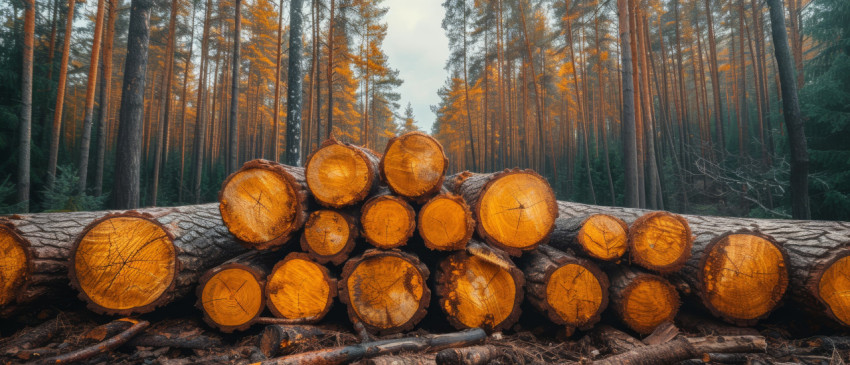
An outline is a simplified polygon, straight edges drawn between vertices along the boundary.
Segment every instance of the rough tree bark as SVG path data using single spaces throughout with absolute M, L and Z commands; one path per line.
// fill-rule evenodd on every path
M 301 57 L 302 59 L 302 35 L 303 31 L 302 18 L 302 0 L 290 0 L 290 31 L 288 65 L 287 100 L 286 158 L 286 163 L 295 167 L 300 164 L 301 151 L 300 150 L 302 102 L 303 97 L 302 92 L 303 82 Z
M 17 178 L 17 202 L 21 205 L 17 208 L 23 212 L 29 212 L 30 176 L 31 121 L 32 117 L 33 59 L 35 23 L 35 0 L 25 0 L 25 5 L 23 54 L 21 80 L 21 104 L 19 126 L 19 144 Z

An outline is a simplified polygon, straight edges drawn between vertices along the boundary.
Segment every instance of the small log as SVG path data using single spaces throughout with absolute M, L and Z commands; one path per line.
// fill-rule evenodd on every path
M 660 345 L 640 347 L 624 353 L 593 362 L 594 365 L 617 365 L 621 364 L 648 365 L 674 363 L 694 358 L 701 358 L 704 353 L 730 353 L 763 352 L 768 348 L 764 337 L 758 336 L 713 336 L 693 338 L 681 337 Z
M 297 354 L 261 362 L 261 365 L 283 365 L 296 364 L 309 365 L 313 364 L 320 365 L 326 365 L 347 364 L 358 360 L 403 352 L 435 352 L 446 348 L 467 346 L 481 343 L 486 337 L 486 333 L 482 330 L 476 328 L 453 333 L 376 341 L 341 347 L 332 348 Z
M 637 219 L 629 228 L 629 247 L 632 262 L 649 270 L 661 273 L 670 273 L 675 272 L 682 268 L 687 260 L 691 257 L 691 249 L 693 239 L 688 221 L 682 216 L 666 212 L 650 212 Z
M 319 263 L 324 264 L 331 262 L 335 265 L 340 265 L 347 259 L 355 246 L 359 231 L 358 225 L 355 217 L 342 211 L 325 209 L 312 212 L 308 218 L 301 236 L 300 243 L 303 250 Z
M 80 298 L 87 303 L 89 309 L 102 314 L 128 315 L 132 313 L 147 313 L 189 293 L 203 272 L 245 250 L 227 231 L 223 224 L 215 204 L 152 209 L 108 214 L 88 224 L 72 245 L 68 275 L 72 286 L 78 290 Z
M 264 291 L 268 308 L 277 317 L 296 320 L 301 319 L 315 321 L 321 320 L 330 309 L 337 294 L 337 281 L 332 277 L 327 268 L 314 262 L 306 253 L 293 252 L 277 263 L 267 277 Z
M 382 179 L 395 194 L 402 196 L 421 203 L 438 193 L 443 183 L 448 163 L 442 145 L 434 138 L 422 132 L 410 132 L 389 140 L 380 162 L 380 171 Z
M 563 251 L 571 250 L 577 253 L 596 259 L 607 261 L 617 261 L 625 254 L 628 248 L 628 225 L 622 220 L 611 215 L 603 214 L 595 214 L 581 217 L 560 217 L 555 222 L 555 227 L 550 237 L 549 245 Z
M 317 337 L 326 335 L 326 332 L 320 328 L 313 326 L 289 325 L 267 325 L 259 337 L 258 346 L 262 353 L 268 358 L 272 358 L 288 352 L 292 347 L 296 345 Z
M 66 364 L 84 361 L 93 357 L 99 354 L 111 351 L 119 347 L 143 331 L 149 326 L 149 322 L 126 319 L 128 321 L 132 321 L 134 324 L 122 332 L 100 343 L 71 352 L 42 360 L 37 363 L 41 364 Z
M 472 239 L 466 248 L 468 252 L 460 251 L 452 254 L 441 261 L 437 270 L 436 281 L 436 289 L 439 305 L 446 315 L 450 324 L 459 329 L 480 327 L 489 333 L 509 328 L 518 320 L 520 313 L 520 304 L 523 299 L 523 287 L 525 283 L 522 272 L 517 268 L 503 251 L 485 245 Z
M 0 355 L 10 356 L 14 356 L 21 351 L 37 348 L 47 343 L 60 332 L 59 320 L 58 317 L 40 324 L 34 327 L 24 329 L 20 331 L 7 340 L 0 348 Z
M 748 327 L 739 327 L 730 325 L 708 316 L 697 315 L 688 311 L 680 311 L 677 315 L 675 319 L 677 325 L 688 332 L 702 336 L 731 336 L 752 335 L 756 336 L 760 335 L 759 331 L 754 328 Z
M 420 210 L 418 216 L 418 231 L 423 240 L 426 247 L 433 250 L 447 251 L 460 250 L 464 249 L 471 238 L 475 227 L 475 222 L 468 206 L 461 196 L 450 193 L 443 193 L 431 198 Z
M 203 313 L 204 321 L 209 325 L 227 333 L 231 333 L 235 330 L 246 330 L 253 324 L 265 308 L 264 285 L 268 270 L 266 262 L 267 258 L 261 252 L 253 251 L 236 257 L 204 273 L 199 282 L 197 289 L 198 300 L 196 305 Z
M 137 323 L 137 321 L 129 318 L 121 318 L 93 328 L 85 332 L 80 338 L 78 345 L 88 345 L 105 341 L 107 339 L 113 337 L 126 330 Z
M 545 314 L 555 323 L 574 328 L 587 329 L 599 321 L 601 314 L 608 305 L 608 278 L 596 265 L 586 260 L 576 258 L 547 245 L 540 245 L 537 250 L 526 253 L 520 261 L 526 281 L 526 292 L 528 300 L 536 309 Z
M 426 283 L 430 273 L 427 267 L 414 255 L 394 250 L 386 251 L 370 249 L 360 256 L 349 260 L 344 266 L 339 284 L 340 300 L 347 306 L 349 318 L 354 322 L 361 321 L 368 331 L 379 334 L 388 334 L 411 330 L 425 315 L 430 302 L 431 293 Z
M 454 192 L 462 196 L 471 207 L 477 226 L 477 234 L 488 243 L 504 250 L 512 256 L 520 256 L 522 252 L 532 250 L 538 245 L 547 241 L 554 227 L 555 220 L 558 216 L 558 210 L 554 194 L 546 179 L 530 170 L 513 169 L 489 174 L 477 174 L 466 172 L 453 176 L 448 184 Z
M 484 365 L 488 364 L 502 354 L 499 349 L 492 345 L 479 345 L 477 346 L 462 347 L 456 348 L 451 348 L 440 351 L 436 356 L 436 363 L 439 365 Z
M 305 173 L 308 186 L 313 196 L 319 204 L 329 208 L 341 208 L 353 205 L 362 201 L 377 188 L 379 180 L 379 157 L 372 151 L 366 148 L 338 141 L 332 137 L 324 142 L 321 147 L 306 158 Z
M 614 355 L 627 352 L 637 348 L 645 346 L 645 344 L 639 340 L 628 334 L 608 325 L 601 325 L 596 327 L 595 327 L 589 335 L 593 343 L 600 347 L 607 349 L 607 352 Z
M 128 342 L 125 346 L 134 347 L 148 347 L 159 348 L 163 347 L 187 349 L 206 349 L 217 348 L 221 346 L 221 339 L 205 335 L 197 327 L 191 326 L 175 326 L 163 329 L 150 329 L 136 336 Z
M 360 221 L 362 229 L 362 235 L 369 243 L 378 248 L 385 249 L 396 248 L 406 244 L 415 231 L 416 221 L 415 211 L 404 199 L 389 194 L 389 190 L 384 190 L 368 200 L 361 209 Z
M 612 269 L 609 273 L 610 283 L 610 299 L 614 309 L 623 323 L 636 332 L 643 334 L 651 334 L 656 327 L 665 322 L 671 322 L 675 316 L 680 305 L 679 296 L 675 289 L 668 281 L 661 277 L 624 266 L 620 266 Z
M 295 233 L 302 228 L 307 217 L 307 199 L 308 195 L 303 168 L 287 166 L 266 160 L 258 159 L 247 162 L 237 171 L 226 178 L 219 193 L 218 199 L 222 218 L 231 233 L 249 248 L 262 250 L 278 248 L 288 242 Z
M 368 359 L 362 362 L 365 365 L 436 365 L 435 356 L 434 354 L 412 354 L 410 355 L 386 355 L 374 358 Z

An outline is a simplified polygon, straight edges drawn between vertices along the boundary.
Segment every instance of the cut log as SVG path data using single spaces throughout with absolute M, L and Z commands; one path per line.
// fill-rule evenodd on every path
M 295 252 L 289 254 L 281 261 L 276 264 L 268 276 L 265 287 L 265 293 L 268 307 L 275 316 L 292 320 L 303 319 L 313 321 L 321 320 L 330 309 L 337 294 L 337 282 L 330 274 L 327 268 L 314 262 L 309 256 L 303 253 Z
M 196 305 L 203 313 L 204 321 L 209 325 L 227 333 L 231 333 L 235 330 L 246 330 L 253 324 L 265 308 L 265 296 L 263 291 L 267 272 L 267 259 L 261 252 L 253 251 L 236 257 L 207 271 L 201 278 L 197 288 L 198 301 Z
M 226 178 L 218 197 L 222 219 L 232 234 L 250 248 L 263 250 L 277 248 L 284 244 L 303 226 L 307 216 L 307 201 L 308 193 L 303 168 L 287 166 L 266 160 L 259 159 L 246 162 L 240 169 Z
M 610 297 L 612 306 L 623 323 L 633 330 L 641 334 L 651 334 L 655 328 L 663 323 L 672 321 L 676 314 L 680 304 L 679 297 L 674 287 L 666 280 L 658 276 L 627 267 L 622 266 L 613 268 L 609 273 L 610 281 Z
M 325 141 L 320 148 L 307 157 L 305 167 L 305 173 L 308 186 L 313 196 L 321 205 L 331 208 L 341 208 L 353 205 L 362 201 L 377 188 L 379 180 L 379 157 L 372 151 L 362 147 L 340 142 L 332 138 Z
M 649 270 L 665 274 L 675 272 L 682 268 L 687 260 L 691 257 L 691 250 L 693 237 L 687 220 L 681 216 L 666 212 L 651 212 L 642 216 L 633 222 L 629 229 L 629 246 L 632 262 Z
M 480 327 L 489 332 L 501 331 L 510 327 L 518 320 L 520 313 L 520 304 L 523 299 L 523 287 L 525 283 L 522 273 L 511 261 L 506 253 L 473 240 L 467 246 L 467 252 L 459 251 L 447 257 L 440 262 L 436 276 L 436 289 L 439 305 L 446 315 L 450 324 L 459 329 Z
M 607 306 L 609 282 L 607 276 L 594 264 L 586 260 L 576 258 L 546 245 L 540 245 L 537 250 L 526 253 L 520 262 L 525 275 L 527 299 L 536 309 L 545 314 L 555 323 L 581 329 L 588 329 L 600 320 L 601 314 Z
M 318 262 L 324 264 L 331 262 L 336 265 L 343 263 L 355 247 L 355 241 L 359 233 L 359 229 L 355 218 L 351 215 L 341 211 L 324 209 L 326 210 L 317 210 L 311 213 L 304 227 L 300 242 L 302 249 Z
M 607 352 L 614 355 L 626 352 L 645 346 L 644 343 L 632 336 L 609 325 L 602 325 L 595 327 L 589 335 L 593 344 L 608 350 Z
M 216 204 L 153 209 L 109 214 L 88 224 L 72 246 L 69 266 L 70 282 L 90 309 L 98 313 L 126 315 L 133 313 L 146 313 L 190 292 L 203 272 L 245 250 L 227 231 L 222 222 Z
M 510 255 L 519 256 L 522 252 L 534 249 L 538 244 L 545 243 L 553 230 L 555 221 L 558 216 L 558 210 L 554 194 L 546 179 L 530 170 L 513 169 L 489 174 L 477 174 L 466 172 L 453 176 L 449 184 L 455 192 L 462 196 L 472 208 L 474 218 L 476 222 L 478 235 L 488 243 L 504 250 Z
M 275 357 L 288 352 L 292 347 L 296 345 L 317 337 L 326 335 L 326 331 L 314 326 L 290 325 L 267 325 L 259 336 L 258 346 L 266 357 Z
M 439 192 L 444 180 L 448 162 L 441 144 L 431 136 L 421 132 L 410 132 L 389 140 L 380 162 L 380 170 L 382 179 L 394 193 L 421 203 Z
M 680 337 L 666 343 L 654 346 L 648 346 L 640 347 L 624 353 L 593 362 L 594 365 L 615 365 L 626 364 L 641 365 L 670 364 L 694 358 L 701 358 L 704 353 L 730 353 L 763 352 L 768 348 L 765 338 L 760 336 L 718 336 L 716 337 L 700 337 L 696 338 Z
M 362 206 L 360 221 L 363 236 L 369 243 L 378 248 L 385 249 L 395 248 L 405 245 L 414 232 L 416 224 L 416 218 L 414 210 L 404 199 L 389 194 L 389 190 L 385 190 L 370 199 Z
M 410 330 L 425 316 L 430 300 L 431 294 L 426 282 L 430 272 L 415 256 L 395 250 L 387 251 L 372 249 L 366 251 L 363 255 L 349 260 L 344 266 L 339 286 L 340 300 L 347 305 L 349 316 L 352 322 L 360 321 L 368 331 L 379 334 L 387 334 Z
M 445 349 L 436 354 L 436 363 L 439 365 L 485 365 L 502 355 L 501 351 L 493 345 L 481 345 L 475 346 Z
M 420 210 L 418 216 L 418 231 L 424 242 L 425 246 L 432 250 L 449 251 L 464 249 L 472 236 L 475 226 L 475 222 L 468 206 L 461 196 L 450 193 L 444 193 L 431 198 Z
M 594 214 L 589 216 L 573 217 L 561 217 L 556 220 L 554 229 L 550 237 L 549 245 L 563 251 L 569 250 L 593 258 L 606 261 L 617 261 L 625 254 L 628 248 L 628 225 L 622 220 L 611 215 L 603 214 Z

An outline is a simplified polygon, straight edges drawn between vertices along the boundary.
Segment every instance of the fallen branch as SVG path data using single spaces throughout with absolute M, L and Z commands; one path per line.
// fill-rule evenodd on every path
M 95 345 L 87 347 L 68 353 L 49 358 L 39 362 L 45 364 L 65 364 L 83 361 L 101 353 L 107 352 L 117 348 L 128 341 L 148 327 L 150 323 L 146 321 L 141 321 L 131 320 L 134 324 L 130 328 L 107 340 Z
M 431 335 L 370 342 L 303 353 L 269 360 L 261 363 L 262 365 L 315 364 L 329 365 L 350 363 L 358 360 L 380 356 L 399 353 L 404 351 L 431 352 L 453 347 L 467 346 L 479 343 L 485 339 L 486 333 L 481 328 L 477 328 L 458 332 L 438 335 Z
M 494 359 L 502 355 L 501 351 L 493 345 L 480 345 L 467 347 L 446 349 L 439 352 L 436 357 L 437 364 L 442 365 L 483 365 L 488 364 Z
M 59 332 L 59 322 L 58 317 L 41 324 L 35 327 L 25 329 L 21 331 L 12 338 L 7 341 L 0 350 L 0 355 L 14 356 L 21 351 L 37 348 L 45 344 Z
M 254 324 L 277 325 L 293 325 L 308 324 L 313 323 L 318 319 L 314 317 L 306 318 L 301 318 L 291 319 L 287 318 L 265 317 L 259 317 L 255 320 Z
M 681 337 L 660 345 L 639 347 L 624 353 L 593 362 L 594 365 L 612 365 L 619 364 L 646 365 L 678 362 L 694 358 L 701 358 L 704 353 L 735 353 L 762 352 L 766 351 L 767 346 L 765 338 L 761 336 L 711 336 L 693 338 Z

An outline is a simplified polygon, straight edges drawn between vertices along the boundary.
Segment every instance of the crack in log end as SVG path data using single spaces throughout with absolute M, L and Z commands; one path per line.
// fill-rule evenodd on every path
M 305 173 L 308 186 L 313 195 L 319 203 L 328 207 L 339 208 L 354 204 L 362 200 L 371 189 L 375 172 L 364 153 L 357 150 L 353 147 L 338 143 L 330 143 L 313 153 L 307 161 Z
M 348 222 L 342 214 L 332 210 L 319 210 L 311 213 L 305 225 L 303 234 L 310 250 L 316 254 L 321 256 L 330 257 L 339 254 L 345 247 L 351 238 L 352 231 L 349 226 Z
M 632 260 L 637 264 L 647 269 L 664 273 L 674 272 L 680 269 L 691 255 L 692 237 L 688 222 L 681 216 L 665 212 L 650 212 L 637 219 L 629 229 L 629 242 Z
M 488 183 L 478 202 L 477 217 L 479 221 L 479 233 L 490 243 L 500 247 L 514 255 L 522 251 L 533 249 L 540 243 L 546 240 L 553 229 L 555 220 L 558 215 L 556 200 L 550 186 L 546 180 L 535 174 L 524 172 L 513 172 L 500 176 Z
M 205 283 L 201 292 L 201 301 L 204 311 L 211 321 L 222 327 L 238 327 L 250 322 L 259 315 L 263 308 L 263 289 L 260 283 L 253 273 L 240 268 L 227 268 L 216 273 Z
M 488 331 L 513 325 L 506 322 L 514 320 L 515 307 L 520 289 L 509 271 L 484 259 L 464 253 L 460 253 L 445 259 L 451 261 L 447 264 L 441 265 L 441 269 L 449 269 L 441 273 L 443 277 L 440 282 L 451 283 L 437 293 L 441 296 L 442 307 L 453 320 L 465 328 L 472 328 L 481 327 Z
M 818 281 L 818 286 L 817 291 L 821 299 L 826 305 L 833 316 L 839 321 L 846 326 L 850 325 L 850 256 L 843 256 L 835 260 L 824 270 L 823 274 Z
M 337 294 L 335 289 L 336 283 L 330 277 L 327 269 L 320 265 L 306 258 L 306 255 L 296 253 L 289 256 L 284 260 L 275 265 L 267 280 L 265 291 L 268 301 L 268 306 L 275 316 L 290 319 L 301 319 L 312 318 L 319 319 L 326 314 L 333 302 L 333 297 Z
M 389 141 L 380 164 L 381 173 L 384 180 L 393 192 L 399 195 L 418 200 L 438 192 L 444 180 L 447 166 L 447 159 L 441 145 L 432 136 L 419 132 L 411 132 Z
M 701 261 L 701 275 L 703 301 L 715 314 L 733 321 L 759 319 L 774 309 L 783 296 L 788 286 L 788 271 L 786 259 L 779 247 L 766 236 L 738 233 L 721 236 L 707 248 Z
M 363 235 L 369 243 L 379 248 L 386 249 L 393 248 L 405 245 L 415 229 L 415 214 L 409 204 L 397 197 L 389 196 L 379 196 L 368 201 L 363 207 L 360 221 L 362 225 Z
M 654 275 L 643 274 L 634 280 L 625 290 L 622 296 L 621 315 L 625 324 L 637 332 L 643 334 L 649 334 L 659 325 L 668 321 L 672 321 L 677 312 L 680 303 L 678 294 L 673 286 L 663 279 Z
M 358 264 L 346 281 L 349 295 L 349 302 L 359 318 L 366 324 L 381 329 L 389 329 L 404 325 L 420 310 L 420 301 L 422 297 L 425 281 L 421 274 L 406 278 L 410 270 L 419 272 L 414 265 L 402 258 L 393 256 L 380 256 L 367 258 Z
M 418 215 L 418 229 L 427 247 L 436 250 L 448 251 L 464 249 L 474 230 L 474 223 L 469 208 L 460 196 L 449 194 L 441 194 L 428 201 L 421 209 Z
M 106 217 L 93 223 L 86 229 L 75 247 L 73 259 L 72 282 L 77 283 L 78 288 L 91 303 L 107 313 L 139 309 L 154 303 L 161 298 L 167 289 L 173 285 L 177 264 L 175 247 L 169 234 L 157 223 L 149 219 L 136 216 L 119 216 Z
M 224 186 L 220 195 L 220 209 L 222 218 L 231 233 L 242 241 L 254 245 L 261 245 L 279 238 L 284 237 L 299 229 L 297 219 L 301 209 L 297 193 L 290 180 L 285 176 L 286 172 L 247 165 L 229 177 Z
M 578 264 L 567 264 L 557 269 L 549 276 L 546 288 L 546 300 L 548 304 L 566 324 L 576 327 L 581 327 L 585 325 L 600 312 L 600 308 L 603 304 L 603 290 L 605 290 L 597 277 L 585 267 Z
M 0 223 L 0 307 L 10 303 L 14 300 L 23 284 L 28 272 L 30 262 L 25 246 L 27 244 L 13 229 Z
M 583 224 L 578 234 L 578 241 L 584 249 L 590 256 L 603 260 L 615 260 L 623 256 L 627 250 L 628 246 L 628 226 L 620 219 L 609 215 L 599 214 L 594 214 L 587 219 Z

